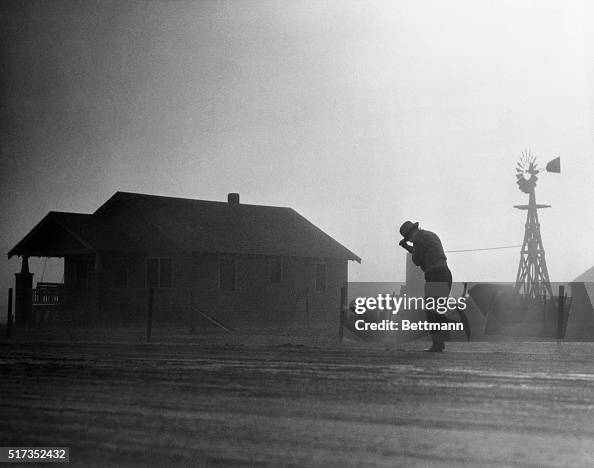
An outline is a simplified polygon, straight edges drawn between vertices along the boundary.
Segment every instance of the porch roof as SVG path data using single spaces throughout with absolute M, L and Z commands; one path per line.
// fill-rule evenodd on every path
M 8 256 L 10 258 L 15 255 L 22 256 L 63 256 L 69 254 L 97 252 L 110 252 L 133 251 L 138 250 L 132 242 L 123 234 L 117 231 L 101 219 L 89 214 L 58 212 L 52 211 L 47 214 L 18 244 L 9 251 Z

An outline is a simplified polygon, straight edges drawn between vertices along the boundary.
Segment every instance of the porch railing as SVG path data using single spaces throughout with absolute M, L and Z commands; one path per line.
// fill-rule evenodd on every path
M 32 306 L 59 306 L 64 305 L 65 301 L 66 291 L 63 283 L 44 283 L 38 282 L 36 288 L 32 290 Z

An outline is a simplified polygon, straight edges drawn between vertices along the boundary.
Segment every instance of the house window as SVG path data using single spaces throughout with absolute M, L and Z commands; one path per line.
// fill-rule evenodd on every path
M 279 260 L 271 260 L 270 263 L 270 283 L 275 284 L 279 284 L 281 283 L 282 275 L 282 268 L 281 261 Z
M 316 291 L 326 291 L 326 264 L 322 263 L 318 263 L 316 266 L 316 270 L 315 287 Z
M 151 288 L 168 288 L 172 286 L 172 262 L 171 258 L 149 258 L 147 261 L 147 286 Z
M 126 260 L 117 260 L 114 262 L 113 277 L 113 284 L 114 288 L 127 288 L 127 264 Z
M 219 285 L 220 289 L 225 290 L 236 290 L 236 262 L 233 260 L 222 259 L 219 263 Z

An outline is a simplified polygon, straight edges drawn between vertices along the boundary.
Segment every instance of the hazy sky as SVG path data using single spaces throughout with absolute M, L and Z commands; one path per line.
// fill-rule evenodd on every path
M 117 190 L 225 201 L 227 192 L 240 192 L 243 203 L 291 206 L 363 258 L 362 265 L 351 264 L 351 281 L 387 281 L 404 279 L 404 253 L 397 245 L 399 223 L 409 218 L 440 235 L 447 250 L 520 244 L 522 240 L 525 214 L 511 207 L 527 201 L 515 184 L 514 166 L 523 149 L 529 148 L 543 165 L 555 156 L 562 156 L 562 174 L 541 174 L 536 200 L 554 207 L 541 212 L 542 234 L 552 281 L 569 281 L 594 264 L 594 217 L 592 209 L 594 174 L 593 141 L 594 11 L 588 2 L 554 1 L 311 1 L 77 2 L 55 1 L 2 2 L 0 7 L 1 77 L 0 245 L 7 251 L 50 210 L 92 212 Z M 478 253 L 453 253 L 448 257 L 455 280 L 515 280 L 520 249 Z

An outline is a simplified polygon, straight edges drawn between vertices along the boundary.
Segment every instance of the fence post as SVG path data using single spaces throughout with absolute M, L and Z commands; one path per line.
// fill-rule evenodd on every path
M 563 325 L 564 319 L 563 321 L 564 309 L 564 285 L 559 285 L 558 310 L 557 333 L 557 339 L 563 339 Z
M 546 335 L 547 333 L 547 297 L 545 293 L 543 296 L 543 334 Z
M 151 338 L 152 328 L 152 320 L 153 298 L 154 292 L 153 287 L 149 288 L 149 296 L 148 307 L 147 318 L 146 341 L 149 342 Z
M 345 319 L 345 314 L 347 295 L 347 289 L 346 284 L 341 287 L 340 294 L 340 305 L 339 328 L 339 336 L 338 334 L 339 341 L 342 345 L 343 339 L 343 330 Z
M 7 330 L 6 334 L 7 338 L 11 338 L 11 331 L 13 323 L 12 307 L 13 295 L 13 289 L 9 287 L 8 292 L 8 299 L 7 320 Z

